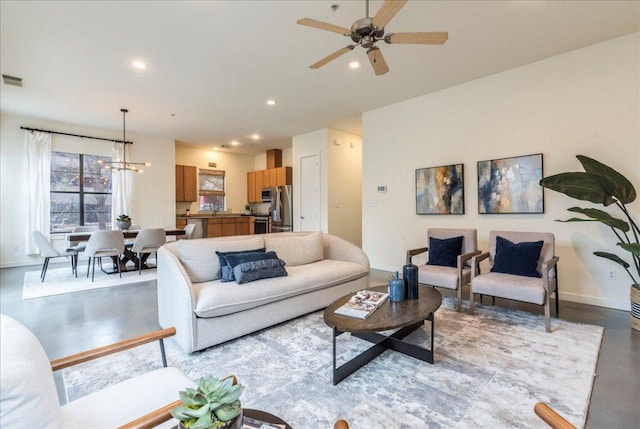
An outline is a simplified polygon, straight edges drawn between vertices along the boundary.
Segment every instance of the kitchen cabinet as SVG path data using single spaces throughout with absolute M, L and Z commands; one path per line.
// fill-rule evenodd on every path
M 187 220 L 183 218 L 177 218 L 176 221 L 176 229 L 183 229 L 185 228 L 187 224 Z
M 263 170 L 259 173 L 262 173 L 262 187 L 265 188 L 271 187 L 269 170 Z
M 292 185 L 292 167 L 288 167 L 279 167 L 275 169 L 276 173 L 275 186 L 279 186 Z
M 250 234 L 250 223 L 253 219 L 253 217 L 247 216 L 228 216 L 230 217 L 209 218 L 207 221 L 207 237 L 217 237 L 239 235 L 245 235 Z
M 255 198 L 255 202 L 262 202 L 262 190 L 264 187 L 262 172 L 260 171 L 256 171 L 255 174 L 255 182 L 256 186 L 255 193 L 256 191 Z
M 250 172 L 248 173 L 247 174 L 247 200 L 249 203 L 253 203 L 258 202 L 257 200 L 256 185 L 255 176 L 256 176 L 255 172 Z
M 240 217 L 236 218 L 235 229 L 235 235 L 245 235 L 250 234 L 250 219 L 252 219 L 253 218 L 248 216 L 246 217 Z
M 193 202 L 197 201 L 197 168 L 194 166 L 175 165 L 176 191 L 176 202 Z
M 277 186 L 277 169 L 273 168 L 274 169 L 270 169 L 266 170 L 269 172 L 269 185 L 270 187 L 274 187 Z

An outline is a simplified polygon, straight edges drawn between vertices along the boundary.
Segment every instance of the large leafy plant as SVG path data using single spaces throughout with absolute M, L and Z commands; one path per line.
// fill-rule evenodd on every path
M 632 203 L 636 198 L 636 190 L 630 181 L 624 176 L 612 168 L 593 159 L 582 155 L 576 155 L 586 172 L 567 172 L 543 178 L 540 182 L 540 186 L 559 192 L 576 199 L 602 205 L 606 207 L 614 205 L 622 212 L 624 218 L 616 217 L 603 210 L 592 208 L 570 207 L 568 211 L 582 214 L 584 218 L 574 217 L 561 222 L 600 222 L 611 228 L 617 239 L 617 245 L 631 254 L 632 264 L 629 264 L 626 260 L 614 253 L 598 251 L 593 253 L 597 256 L 608 259 L 622 266 L 630 276 L 635 287 L 640 289 L 640 230 L 637 223 L 633 219 L 626 205 Z

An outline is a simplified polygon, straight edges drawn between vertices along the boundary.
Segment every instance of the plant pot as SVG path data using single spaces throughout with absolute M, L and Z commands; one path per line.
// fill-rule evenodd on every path
M 632 284 L 630 289 L 631 311 L 631 327 L 635 330 L 640 331 L 640 284 Z
M 131 221 L 125 221 L 117 220 L 116 223 L 117 227 L 121 230 L 127 230 L 129 229 L 131 225 Z
M 233 419 L 227 422 L 227 424 L 221 427 L 215 429 L 241 429 L 242 427 L 243 414 L 242 410 L 239 415 Z M 182 422 L 179 422 L 178 428 L 181 429 L 185 429 L 185 427 Z

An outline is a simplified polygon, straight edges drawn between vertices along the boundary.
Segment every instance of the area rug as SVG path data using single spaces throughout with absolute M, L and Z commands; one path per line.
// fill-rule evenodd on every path
M 62 268 L 49 268 L 47 272 L 43 283 L 40 278 L 40 271 L 30 271 L 25 273 L 23 285 L 23 299 L 30 299 L 102 288 L 117 286 L 128 285 L 157 279 L 156 268 L 143 270 L 141 275 L 136 271 L 122 272 L 122 278 L 117 274 L 106 274 L 96 268 L 94 280 L 92 283 L 90 275 L 86 278 L 86 265 L 79 267 L 77 279 L 72 273 L 69 265 Z
M 389 350 L 334 387 L 331 380 L 331 329 L 324 324 L 320 311 L 190 355 L 182 352 L 172 339 L 166 341 L 168 365 L 180 368 L 195 380 L 210 374 L 219 377 L 235 374 L 246 387 L 242 400 L 245 407 L 265 410 L 282 418 L 296 429 L 332 428 L 335 421 L 340 418 L 348 420 L 352 429 L 427 428 L 543 428 L 548 427 L 532 412 L 536 402 L 545 401 L 578 427 L 584 427 L 603 331 L 602 327 L 552 320 L 553 333 L 545 333 L 543 315 L 478 304 L 476 316 L 456 312 L 452 298 L 444 298 L 442 307 L 436 312 L 435 364 L 428 364 Z M 96 361 L 64 370 L 63 375 L 68 399 L 72 400 L 126 378 L 161 366 L 158 344 L 154 343 Z M 343 361 L 368 347 L 369 343 L 346 334 L 337 338 L 339 358 Z M 408 337 L 414 344 L 428 344 L 430 334 L 428 324 Z

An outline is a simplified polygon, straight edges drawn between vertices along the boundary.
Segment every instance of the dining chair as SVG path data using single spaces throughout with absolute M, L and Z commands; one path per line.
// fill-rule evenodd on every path
M 124 236 L 122 230 L 100 230 L 92 233 L 87 245 L 84 253 L 88 256 L 87 277 L 89 276 L 89 272 L 93 261 L 93 269 L 91 272 L 92 283 L 94 281 L 95 265 L 97 258 L 102 271 L 102 257 L 113 257 L 118 258 L 116 265 L 121 278 L 121 270 L 119 261 L 119 257 L 124 251 Z
M 166 243 L 166 231 L 162 228 L 143 228 L 137 235 L 133 245 L 131 251 L 135 253 L 137 257 L 139 275 L 141 275 L 142 267 L 142 255 L 145 254 L 157 253 L 158 248 Z M 157 260 L 157 254 L 156 256 L 156 262 Z
M 470 293 L 470 314 L 474 314 L 474 295 L 478 294 L 536 304 L 544 307 L 546 332 L 551 332 L 550 313 L 550 295 L 555 292 L 555 302 L 556 318 L 559 312 L 557 263 L 560 257 L 555 256 L 555 239 L 553 233 L 506 231 L 496 231 L 490 230 L 489 251 L 473 257 L 472 262 L 472 275 Z M 488 258 L 489 268 L 486 272 L 480 273 L 480 262 Z
M 471 267 L 470 262 L 472 257 L 481 253 L 477 248 L 477 229 L 439 228 L 428 228 L 427 233 L 427 247 L 408 250 L 406 258 L 407 264 L 411 263 L 413 256 L 427 252 L 428 256 L 427 264 L 418 265 L 418 282 L 421 284 L 455 290 L 457 291 L 457 311 L 462 312 L 462 288 L 471 282 Z
M 77 252 L 73 250 L 66 250 L 62 252 L 57 251 L 39 230 L 32 230 L 32 236 L 36 245 L 39 249 L 41 255 L 45 257 L 40 277 L 42 282 L 44 282 L 49 262 L 51 258 L 66 257 L 71 257 L 72 272 L 77 278 Z
M 75 265 L 77 268 L 79 253 L 84 252 L 87 242 L 85 241 L 69 241 L 67 249 L 69 251 L 76 251 L 75 260 Z M 85 232 L 91 232 L 96 231 L 100 229 L 98 225 L 83 225 L 81 226 L 76 226 L 72 228 L 72 233 Z
M 195 231 L 196 225 L 197 224 L 187 224 L 184 229 L 185 233 L 185 239 L 192 239 Z
M 0 398 L 0 419 L 3 428 L 113 428 L 126 426 L 133 421 L 137 424 L 127 426 L 136 428 L 153 427 L 173 418 L 169 412 L 179 401 L 179 391 L 197 384 L 178 368 L 167 366 L 163 340 L 175 334 L 175 328 L 171 327 L 94 349 L 50 361 L 38 339 L 29 329 L 3 313 L 0 317 L 0 329 L 2 340 L 0 374 L 0 384 L 2 391 Z M 159 362 L 154 369 L 102 388 L 61 406 L 54 379 L 54 372 L 155 341 L 160 343 Z M 174 420 L 168 424 L 174 427 L 178 422 Z M 115 367 L 110 370 L 116 372 L 119 367 Z

